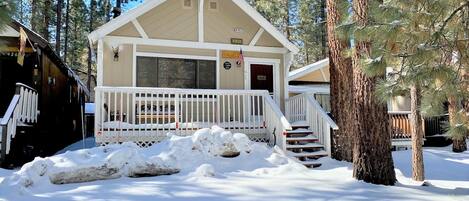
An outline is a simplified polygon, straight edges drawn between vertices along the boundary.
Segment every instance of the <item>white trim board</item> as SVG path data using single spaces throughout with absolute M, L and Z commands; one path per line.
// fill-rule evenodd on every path
M 147 39 L 149 38 L 147 34 L 146 33 L 143 28 L 137 20 L 138 19 L 134 19 L 133 18 L 132 23 L 139 33 L 140 34 L 142 38 Z
M 259 58 L 249 57 L 245 57 L 244 60 L 244 87 L 247 91 L 251 89 L 251 64 L 272 65 L 273 67 L 273 71 L 274 99 L 279 106 L 280 104 L 280 70 L 279 72 L 280 66 L 280 59 Z
M 149 39 L 128 37 L 116 36 L 104 36 L 104 41 L 109 44 L 130 44 L 145 45 L 156 46 L 175 47 L 182 48 L 205 49 L 210 49 L 214 50 L 221 49 L 225 50 L 238 51 L 241 49 L 246 52 L 257 52 L 270 53 L 283 54 L 288 52 L 287 48 L 269 47 L 252 46 L 242 45 L 237 45 L 218 43 L 213 43 L 190 41 L 169 40 L 163 39 Z

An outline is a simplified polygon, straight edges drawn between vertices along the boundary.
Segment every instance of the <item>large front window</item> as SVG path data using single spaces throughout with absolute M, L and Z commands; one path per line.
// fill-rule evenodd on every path
M 151 87 L 174 88 L 185 88 L 208 89 L 216 89 L 216 61 L 206 60 L 178 59 L 174 58 L 146 57 L 137 57 L 137 87 Z

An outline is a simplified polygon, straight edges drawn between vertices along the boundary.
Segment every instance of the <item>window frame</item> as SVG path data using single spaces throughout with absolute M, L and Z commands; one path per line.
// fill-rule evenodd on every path
M 218 89 L 219 77 L 219 73 L 218 60 L 216 56 L 206 56 L 192 55 L 172 54 L 160 53 L 140 52 L 135 52 L 134 56 L 133 75 L 133 86 L 137 88 L 137 61 L 138 57 L 145 57 L 162 58 L 175 59 L 196 60 L 214 61 L 215 63 L 215 88 L 213 89 Z M 198 69 L 197 69 L 196 70 L 196 74 L 198 73 Z M 198 68 L 198 61 L 196 64 L 197 67 Z M 196 80 L 198 78 L 198 74 L 197 76 Z M 198 82 L 198 80 L 195 81 Z

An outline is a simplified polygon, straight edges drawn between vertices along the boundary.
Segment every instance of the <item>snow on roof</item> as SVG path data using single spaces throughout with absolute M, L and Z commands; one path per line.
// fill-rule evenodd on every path
M 89 40 L 94 43 L 99 39 L 107 35 L 113 31 L 121 27 L 154 8 L 158 6 L 167 1 L 168 0 L 148 0 L 143 3 L 103 25 L 89 34 L 88 37 Z M 295 54 L 299 52 L 299 48 L 290 41 L 277 29 L 255 9 L 251 6 L 244 0 L 232 0 L 234 4 L 235 4 L 256 22 L 269 33 L 277 40 L 286 48 Z
M 310 73 L 323 68 L 329 66 L 329 60 L 328 58 L 316 62 L 314 63 L 303 67 L 290 72 L 289 72 L 287 80 L 290 81 L 297 79 Z

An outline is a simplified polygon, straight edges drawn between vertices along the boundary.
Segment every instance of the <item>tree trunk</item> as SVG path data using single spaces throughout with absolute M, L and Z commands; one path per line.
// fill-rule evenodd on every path
M 354 133 L 353 128 L 353 103 L 352 105 L 353 97 L 352 89 L 353 83 L 351 60 L 343 56 L 343 51 L 348 48 L 348 44 L 346 40 L 340 40 L 335 33 L 335 28 L 338 23 L 340 23 L 341 17 L 339 10 L 338 0 L 327 0 L 327 37 L 329 48 L 330 79 L 331 105 L 331 110 L 333 117 L 339 128 L 339 130 L 333 132 L 332 139 L 332 157 L 338 160 L 352 161 L 352 141 L 351 134 Z
M 44 3 L 43 16 L 44 14 L 43 23 L 42 32 L 42 36 L 48 41 L 50 40 L 50 36 L 49 27 L 51 23 L 51 14 L 50 10 L 51 6 L 51 0 L 45 0 Z
M 36 32 L 38 31 L 37 28 L 37 24 L 35 22 L 36 18 L 37 20 L 38 15 L 37 10 L 38 12 L 38 0 L 31 0 L 31 20 L 30 18 L 31 25 L 31 29 Z
M 61 46 L 61 36 L 62 18 L 62 10 L 63 0 L 57 0 L 56 20 L 56 51 L 60 56 Z
M 412 150 L 412 179 L 416 181 L 424 181 L 425 177 L 424 176 L 423 148 L 423 136 L 424 138 L 422 123 L 422 117 L 420 112 L 418 109 L 420 105 L 421 97 L 420 98 L 421 93 L 420 86 L 414 85 L 410 88 L 411 102 L 411 128 Z
M 66 3 L 67 4 L 66 6 L 65 29 L 64 49 L 64 53 L 63 57 L 64 63 L 67 63 L 68 46 L 69 32 L 69 27 L 70 9 L 70 0 L 67 0 Z
M 448 99 L 449 105 L 448 103 L 449 122 L 451 126 L 455 126 L 456 123 L 455 120 L 458 110 L 458 105 L 457 101 L 455 97 L 449 97 Z M 465 138 L 461 139 L 456 138 L 452 138 L 453 142 L 452 148 L 453 152 L 459 153 L 463 152 L 467 150 L 467 146 Z
M 320 24 L 321 34 L 321 54 L 322 52 L 321 58 L 326 58 L 327 56 L 327 47 L 326 36 L 327 38 L 325 21 L 326 19 L 326 10 L 325 12 L 326 6 L 326 0 L 321 0 L 320 9 L 320 16 L 321 20 Z
M 87 87 L 89 91 L 91 91 L 91 87 L 92 71 L 92 48 L 90 43 L 88 43 L 88 52 L 87 71 Z M 92 32 L 94 28 L 93 26 L 94 16 L 94 15 L 96 11 L 96 0 L 91 0 L 90 3 L 90 13 L 89 28 L 89 32 Z
M 359 41 L 355 40 L 355 51 L 352 58 L 353 72 L 355 118 L 354 125 L 355 131 L 353 134 L 353 175 L 356 179 L 375 184 L 394 185 L 396 180 L 395 176 L 394 167 L 391 151 L 391 142 L 389 122 L 387 111 L 387 106 L 377 100 L 375 93 L 376 83 L 379 77 L 368 77 L 363 73 L 361 65 L 361 55 L 365 54 L 370 55 L 370 43 L 367 41 Z M 355 18 L 358 26 L 365 26 L 368 22 L 368 0 L 354 0 L 353 3 Z

